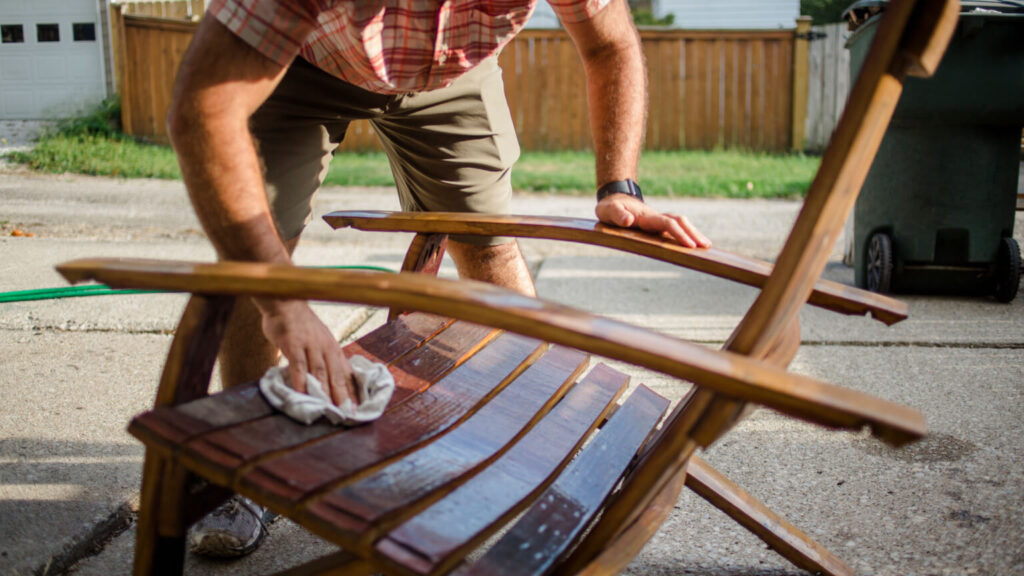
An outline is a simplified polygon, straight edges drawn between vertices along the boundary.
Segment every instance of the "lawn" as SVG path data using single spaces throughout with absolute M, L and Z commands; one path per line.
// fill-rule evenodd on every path
M 720 150 L 716 151 L 652 151 L 642 154 L 638 178 L 646 195 L 745 198 L 794 198 L 804 195 L 819 164 L 819 158 L 797 154 L 774 155 L 762 153 Z M 42 137 L 32 150 L 8 153 L 6 158 L 42 172 L 71 173 L 130 178 L 181 179 L 174 152 L 167 147 L 141 143 L 116 131 L 99 116 L 109 115 L 111 110 L 103 110 L 96 115 L 66 122 Z M 595 188 L 594 157 L 589 151 L 534 152 L 523 153 L 513 172 L 513 185 L 516 190 L 572 194 L 591 194 Z M 325 184 L 343 186 L 392 186 L 393 182 L 387 158 L 380 152 L 356 153 L 338 153 L 331 164 Z

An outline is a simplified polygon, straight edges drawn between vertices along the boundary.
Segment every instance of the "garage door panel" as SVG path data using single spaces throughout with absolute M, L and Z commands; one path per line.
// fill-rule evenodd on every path
M 68 76 L 68 68 L 65 55 L 55 55 L 53 56 L 40 56 L 35 59 L 35 79 L 40 83 L 51 85 L 58 85 L 67 82 Z M 66 91 L 70 92 L 70 85 L 68 90 Z
M 95 75 L 94 73 L 98 64 L 94 56 L 90 54 L 74 55 L 68 57 L 67 61 L 69 69 L 68 77 L 72 80 L 82 83 L 87 83 L 93 79 Z
M 33 78 L 32 58 L 29 56 L 13 56 L 9 57 L 0 58 L 0 77 L 4 78 L 4 83 L 9 86 L 13 83 L 18 82 L 30 82 Z
M 31 91 L 21 90 L 5 90 L 1 91 L 3 103 L 3 113 L 6 118 L 15 119 L 25 119 L 34 117 L 35 109 L 33 94 Z
M 102 33 L 96 0 L 0 0 L 0 23 L 23 26 L 24 43 L 0 43 L 0 89 L 4 101 L 0 105 L 0 119 L 36 119 L 51 118 L 77 112 L 85 106 L 100 101 L 105 94 L 106 87 L 103 69 Z M 38 24 L 57 24 L 59 29 L 59 42 L 37 42 L 37 28 Z M 74 23 L 92 24 L 95 28 L 95 40 L 74 41 Z

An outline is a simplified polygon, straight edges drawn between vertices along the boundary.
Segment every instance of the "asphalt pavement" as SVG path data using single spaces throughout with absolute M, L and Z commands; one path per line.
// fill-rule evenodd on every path
M 842 316 L 807 307 L 802 316 L 803 345 L 791 370 L 912 406 L 926 414 L 931 433 L 925 440 L 900 450 L 891 450 L 864 434 L 829 431 L 759 409 L 704 455 L 709 462 L 831 550 L 862 575 L 1024 575 L 1024 314 L 1024 295 L 1008 305 L 983 297 L 908 296 L 911 318 L 890 328 L 867 318 Z M 0 567 L 0 574 L 62 574 L 117 575 L 130 573 L 142 455 L 142 446 L 125 432 L 126 422 L 152 402 L 160 369 L 185 299 L 179 295 L 132 295 L 0 304 Z M 39 175 L 0 165 L 0 292 L 64 286 L 53 266 L 68 259 L 89 256 L 129 256 L 205 260 L 213 258 L 179 183 Z M 752 289 L 605 249 L 540 241 L 522 242 L 542 297 L 716 346 L 721 345 L 756 295 Z M 789 575 L 802 573 L 699 497 L 686 491 L 661 530 L 627 571 L 631 574 Z M 655 199 L 650 202 L 661 209 L 687 214 L 719 247 L 768 260 L 776 254 L 800 206 L 797 202 Z M 297 253 L 299 264 L 399 266 L 410 236 L 332 230 L 315 219 Z M 266 574 L 331 550 L 330 546 L 287 521 L 278 520 L 264 546 L 246 560 L 214 562 L 188 557 L 189 575 Z M 388 189 L 331 188 L 319 195 L 317 213 L 346 208 L 397 209 L 394 193 Z M 513 206 L 516 213 L 591 216 L 591 198 L 517 193 Z M 362 307 L 324 305 L 316 309 L 344 340 L 381 325 L 382 313 Z M 685 384 L 627 367 L 636 378 L 676 401 L 686 392 Z M 825 276 L 852 284 L 853 275 L 836 250 Z M 1024 213 L 1017 213 L 1016 236 L 1024 244 Z M 10 237 L 14 228 L 35 234 L 31 237 Z

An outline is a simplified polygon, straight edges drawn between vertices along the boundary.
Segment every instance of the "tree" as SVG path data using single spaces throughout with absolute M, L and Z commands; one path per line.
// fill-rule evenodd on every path
M 821 24 L 838 22 L 842 22 L 842 13 L 846 8 L 852 4 L 854 0 L 800 0 L 800 13 L 803 15 L 811 16 L 816 24 Z

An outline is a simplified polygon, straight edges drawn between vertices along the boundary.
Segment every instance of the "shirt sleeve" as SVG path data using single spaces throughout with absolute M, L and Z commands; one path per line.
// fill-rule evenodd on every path
M 299 51 L 306 39 L 317 25 L 317 18 L 321 9 L 320 3 L 314 0 L 212 0 L 206 10 L 242 40 L 273 61 L 283 66 L 289 65 Z
M 610 0 L 548 0 L 553 10 L 560 21 L 571 23 L 581 22 L 592 18 L 606 6 L 610 3 Z

